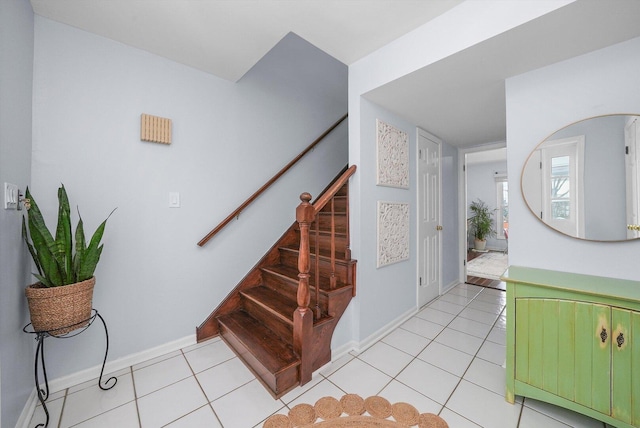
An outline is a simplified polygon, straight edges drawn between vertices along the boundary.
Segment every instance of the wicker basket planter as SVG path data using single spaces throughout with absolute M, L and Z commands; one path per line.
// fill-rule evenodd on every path
M 25 290 L 30 312 L 30 317 L 33 329 L 37 332 L 46 331 L 55 336 L 61 335 L 85 326 L 91 316 L 93 291 L 95 283 L 95 276 L 89 279 L 78 283 L 55 287 L 45 287 L 38 283 L 28 286 Z

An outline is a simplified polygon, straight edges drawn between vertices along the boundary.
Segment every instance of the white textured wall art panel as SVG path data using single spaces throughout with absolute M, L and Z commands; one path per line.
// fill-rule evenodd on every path
M 377 132 L 377 185 L 395 187 L 409 189 L 409 151 L 408 134 L 378 119 L 376 120 Z
M 395 203 L 378 201 L 377 211 L 378 215 L 377 230 L 378 267 L 398 262 L 409 258 L 409 204 L 405 203 Z

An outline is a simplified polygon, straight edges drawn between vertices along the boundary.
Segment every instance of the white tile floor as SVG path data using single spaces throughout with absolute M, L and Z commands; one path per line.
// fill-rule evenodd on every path
M 505 368 L 505 293 L 498 290 L 463 284 L 456 287 L 428 305 L 412 318 L 361 354 L 351 353 L 319 370 L 308 384 L 275 401 L 225 344 L 218 338 L 171 353 L 117 372 L 118 382 L 114 389 L 102 392 L 93 381 L 53 394 L 47 403 L 51 416 L 50 427 L 98 427 L 140 428 L 219 427 L 238 428 L 259 426 L 272 413 L 285 413 L 298 403 L 312 403 L 324 396 L 340 397 L 346 393 L 355 393 L 365 398 L 372 395 L 383 396 L 393 403 L 401 401 L 412 404 L 421 412 L 436 413 L 445 419 L 451 428 L 482 427 L 492 428 L 511 427 L 531 428 L 582 427 L 605 427 L 603 423 L 545 403 L 519 397 L 515 406 L 504 401 Z M 37 406 L 31 426 L 44 421 L 42 408 Z

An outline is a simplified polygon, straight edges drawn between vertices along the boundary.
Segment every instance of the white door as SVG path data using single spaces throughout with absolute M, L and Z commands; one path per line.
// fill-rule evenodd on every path
M 440 167 L 441 148 L 440 141 L 422 130 L 418 130 L 418 160 L 417 164 L 418 176 L 417 184 L 418 222 L 418 302 L 420 307 L 437 297 L 440 293 L 441 271 L 441 244 L 440 233 L 442 229 L 440 221 L 441 217 L 441 190 Z
M 640 186 L 640 174 L 638 170 L 639 167 L 640 153 L 638 153 L 638 135 L 640 132 L 640 128 L 637 123 L 637 119 L 634 118 L 627 123 L 625 127 L 625 136 L 626 154 L 625 158 L 626 176 L 626 190 L 627 212 L 627 225 L 633 226 L 627 230 L 627 238 L 631 239 L 640 237 L 640 232 L 635 226 L 640 225 L 640 200 L 639 196 Z

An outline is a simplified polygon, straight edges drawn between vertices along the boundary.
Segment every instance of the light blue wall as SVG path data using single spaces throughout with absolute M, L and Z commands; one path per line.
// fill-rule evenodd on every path
M 613 113 L 640 113 L 640 56 L 636 54 L 640 49 L 640 37 L 619 44 L 508 79 L 506 83 L 507 123 L 507 152 L 510 189 L 520 188 L 520 172 L 528 155 L 542 140 L 555 131 L 567 125 L 586 118 Z M 513 192 L 510 204 L 510 243 L 509 254 L 510 264 L 634 280 L 639 278 L 637 259 L 640 255 L 640 241 L 599 243 L 571 238 L 551 230 L 530 213 L 520 194 Z
M 357 220 L 362 231 L 360 251 L 358 255 L 358 295 L 356 301 L 355 331 L 354 338 L 357 342 L 365 342 L 386 326 L 417 307 L 417 242 L 416 227 L 417 221 L 416 154 L 416 126 L 396 114 L 362 98 L 360 108 L 361 117 L 360 134 L 362 139 L 360 164 L 358 165 L 359 195 L 362 212 Z M 458 266 L 457 197 L 457 150 L 448 144 L 442 143 L 442 196 L 443 224 L 442 241 L 443 245 L 442 282 L 445 287 L 458 281 Z M 376 122 L 377 118 L 407 133 L 409 141 L 409 190 L 376 185 Z M 408 203 L 410 208 L 410 225 L 409 260 L 377 268 L 377 201 Z
M 31 128 L 33 57 L 33 14 L 29 2 L 22 0 L 1 0 L 0 5 L 0 183 L 8 182 L 18 185 L 21 190 L 29 184 L 31 159 Z M 27 265 L 28 254 L 24 251 L 21 236 L 21 219 L 23 211 L 8 211 L 0 208 L 0 405 L 0 427 L 14 427 L 33 388 L 33 364 L 34 342 L 33 337 L 22 332 L 22 328 L 28 321 L 28 311 L 23 290 L 29 280 Z
M 293 34 L 288 35 L 236 84 L 131 47 L 36 16 L 35 25 L 34 112 L 32 187 L 46 217 L 55 216 L 55 188 L 63 181 L 73 205 L 80 205 L 86 229 L 92 230 L 115 207 L 119 207 L 107 224 L 102 258 L 98 268 L 94 304 L 108 321 L 110 337 L 110 361 L 192 335 L 200 324 L 293 221 L 300 193 L 307 191 L 316 196 L 347 162 L 347 128 L 346 123 L 225 229 L 202 249 L 195 243 L 347 111 L 347 67 Z M 69 353 L 68 344 L 51 343 L 48 354 L 50 376 L 54 378 L 99 364 L 103 347 L 103 332 L 92 328 L 74 340 L 74 348 L 83 352 Z M 141 112 L 173 119 L 173 143 L 169 146 L 139 141 L 139 124 Z M 168 192 L 180 192 L 181 208 L 168 208 Z
M 442 262 L 442 282 L 444 289 L 460 281 L 459 280 L 459 271 L 461 262 L 459 259 L 461 240 L 459 236 L 459 221 L 458 196 L 459 186 L 458 181 L 459 173 L 458 158 L 458 150 L 444 141 L 442 145 L 441 162 L 442 192 L 442 208 L 443 214 L 442 223 L 443 227 L 442 236 L 443 247 Z
M 507 162 L 506 160 L 498 162 L 488 162 L 472 164 L 467 164 L 466 173 L 467 171 L 467 205 L 478 199 L 483 200 L 493 213 L 494 227 L 497 216 L 497 211 L 492 211 L 497 208 L 497 196 L 495 176 L 497 172 L 501 174 L 506 174 L 507 170 Z M 503 239 L 497 239 L 495 235 L 487 238 L 487 248 L 491 249 L 504 250 L 507 242 Z M 469 244 L 473 247 L 473 237 L 469 237 Z M 467 206 L 467 217 L 472 214 Z
M 415 153 L 416 149 L 416 126 L 379 106 L 363 99 L 361 105 L 361 119 L 360 123 L 362 140 L 367 143 L 358 167 L 358 175 L 361 182 L 362 214 L 358 220 L 363 231 L 360 254 L 358 256 L 358 304 L 360 312 L 359 340 L 365 339 L 404 313 L 416 307 L 417 279 L 416 248 L 416 189 L 415 185 L 416 169 Z M 376 185 L 376 119 L 379 119 L 407 133 L 409 144 L 409 190 Z M 410 210 L 410 236 L 409 249 L 410 259 L 377 268 L 377 201 L 408 203 Z

